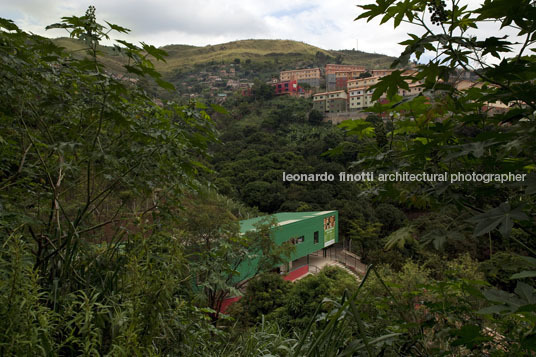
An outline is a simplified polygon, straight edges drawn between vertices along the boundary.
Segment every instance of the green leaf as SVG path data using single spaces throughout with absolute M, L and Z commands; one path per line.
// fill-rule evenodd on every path
M 228 115 L 230 114 L 228 110 L 222 106 L 215 104 L 211 104 L 210 107 L 216 112 L 222 114 Z
M 384 249 L 389 250 L 396 246 L 400 249 L 404 248 L 405 245 L 411 243 L 415 243 L 416 241 L 413 235 L 415 232 L 414 228 L 410 226 L 405 227 L 401 228 L 391 234 L 387 237 L 387 241 Z
M 514 220 L 528 220 L 528 216 L 522 211 L 523 207 L 522 205 L 512 209 L 509 203 L 502 203 L 500 206 L 478 215 L 468 220 L 468 222 L 475 223 L 476 225 L 473 236 L 479 236 L 492 231 L 493 229 L 498 228 L 500 233 L 505 237 L 508 237 L 514 224 Z
M 108 25 L 110 29 L 116 31 L 120 33 L 126 33 L 130 32 L 130 29 L 117 25 L 109 23 L 108 21 L 105 21 Z
M 459 337 L 451 344 L 454 346 L 459 346 L 463 345 L 471 349 L 485 342 L 493 339 L 489 336 L 484 336 L 481 332 L 481 328 L 476 325 L 464 325 L 461 329 L 451 332 L 452 335 Z
M 513 274 L 510 278 L 511 280 L 515 279 L 519 279 L 530 278 L 536 277 L 536 271 L 524 271 L 519 273 Z
M 535 289 L 531 286 L 523 282 L 518 282 L 514 291 L 514 292 L 526 302 L 529 304 L 535 304 L 536 302 L 536 298 Z
M 501 313 L 505 312 L 510 311 L 510 309 L 504 305 L 491 305 L 493 306 L 486 307 L 481 309 L 476 312 L 479 314 L 490 314 Z
M 156 83 L 161 87 L 169 91 L 174 91 L 175 89 L 174 85 L 169 82 L 163 80 L 159 78 L 155 78 Z
M 152 56 L 157 60 L 165 62 L 165 56 L 167 56 L 168 55 L 166 51 L 161 49 L 159 49 L 152 45 L 149 45 L 143 42 L 141 42 L 143 50 Z
M 372 100 L 375 101 L 379 99 L 382 94 L 386 93 L 389 99 L 393 98 L 397 93 L 399 88 L 409 90 L 409 84 L 404 80 L 409 78 L 408 77 L 402 76 L 402 72 L 400 70 L 396 70 L 389 75 L 382 78 L 378 83 L 368 89 L 373 90 Z

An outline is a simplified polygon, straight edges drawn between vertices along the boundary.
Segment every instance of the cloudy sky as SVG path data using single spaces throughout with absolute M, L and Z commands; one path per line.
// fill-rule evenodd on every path
M 289 39 L 301 41 L 326 49 L 348 49 L 357 48 L 362 51 L 379 53 L 398 56 L 404 48 L 397 44 L 407 38 L 407 32 L 419 33 L 412 25 L 401 25 L 395 30 L 390 22 L 380 27 L 378 21 L 367 22 L 363 20 L 353 21 L 362 11 L 355 5 L 373 2 L 366 0 L 223 0 L 95 0 L 91 3 L 83 0 L 0 0 L 0 16 L 14 20 L 18 26 L 25 30 L 50 37 L 65 36 L 65 32 L 44 30 L 45 26 L 58 21 L 62 16 L 83 15 L 90 3 L 96 7 L 98 20 L 103 24 L 103 20 L 132 29 L 131 33 L 128 37 L 131 42 L 142 41 L 158 46 L 169 44 L 188 44 L 201 46 L 251 38 L 262 39 Z M 481 31 L 489 36 L 495 31 L 490 27 Z M 466 0 L 474 5 L 479 4 L 479 0 Z

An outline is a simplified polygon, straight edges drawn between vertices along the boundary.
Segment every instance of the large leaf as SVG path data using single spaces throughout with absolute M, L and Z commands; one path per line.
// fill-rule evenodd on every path
M 481 328 L 476 325 L 464 325 L 461 329 L 453 331 L 454 332 L 450 333 L 458 338 L 451 344 L 454 346 L 458 346 L 462 345 L 467 347 L 471 349 L 483 343 L 492 339 L 490 336 L 486 336 L 481 333 Z
M 405 244 L 416 242 L 414 235 L 415 231 L 413 227 L 409 226 L 398 229 L 387 237 L 387 242 L 384 249 L 389 250 L 396 246 L 400 249 L 404 248 Z
M 511 279 L 517 279 L 532 278 L 536 277 L 536 271 L 522 271 L 522 272 L 514 274 L 509 278 Z
M 372 100 L 375 101 L 379 99 L 382 94 L 386 93 L 388 98 L 394 97 L 397 93 L 399 88 L 409 90 L 409 84 L 404 80 L 408 78 L 401 75 L 403 73 L 399 70 L 396 70 L 389 75 L 384 77 L 375 85 L 370 87 L 369 89 L 374 91 L 372 96 Z
M 514 220 L 528 220 L 528 216 L 522 211 L 523 206 L 519 206 L 513 209 L 509 203 L 505 202 L 499 206 L 469 219 L 468 221 L 476 224 L 473 235 L 476 237 L 490 232 L 497 227 L 503 236 L 508 237 L 514 224 Z

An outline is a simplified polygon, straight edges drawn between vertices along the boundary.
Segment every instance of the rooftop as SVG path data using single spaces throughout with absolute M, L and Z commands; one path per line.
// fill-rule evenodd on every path
M 281 226 L 301 221 L 318 216 L 324 215 L 336 211 L 315 211 L 313 212 L 288 212 L 276 213 L 272 215 L 258 217 L 240 221 L 240 232 L 243 233 L 254 230 L 256 229 L 255 225 L 263 220 L 269 221 L 273 218 L 278 221 L 278 226 Z

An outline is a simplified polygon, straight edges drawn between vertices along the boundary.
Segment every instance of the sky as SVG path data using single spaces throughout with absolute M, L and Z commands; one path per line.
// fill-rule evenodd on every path
M 62 16 L 83 15 L 89 5 L 95 5 L 97 14 L 97 20 L 102 23 L 106 21 L 131 29 L 128 39 L 131 43 L 141 41 L 157 46 L 163 46 L 169 44 L 186 44 L 200 46 L 223 43 L 243 39 L 288 39 L 300 41 L 325 49 L 357 49 L 365 52 L 399 56 L 403 49 L 398 43 L 406 39 L 408 33 L 420 33 L 417 28 L 409 24 L 403 24 L 394 30 L 392 22 L 379 26 L 379 20 L 374 20 L 368 23 L 364 20 L 353 21 L 363 11 L 356 5 L 369 3 L 373 0 L 223 0 L 95 0 L 91 3 L 83 0 L 0 0 L 0 17 L 11 19 L 24 30 L 49 37 L 67 36 L 67 32 L 60 30 L 45 31 L 46 26 L 59 21 Z M 491 35 L 496 33 L 495 26 L 489 24 L 487 28 L 480 29 L 480 34 Z M 473 9 L 481 1 L 475 0 L 466 0 Z

